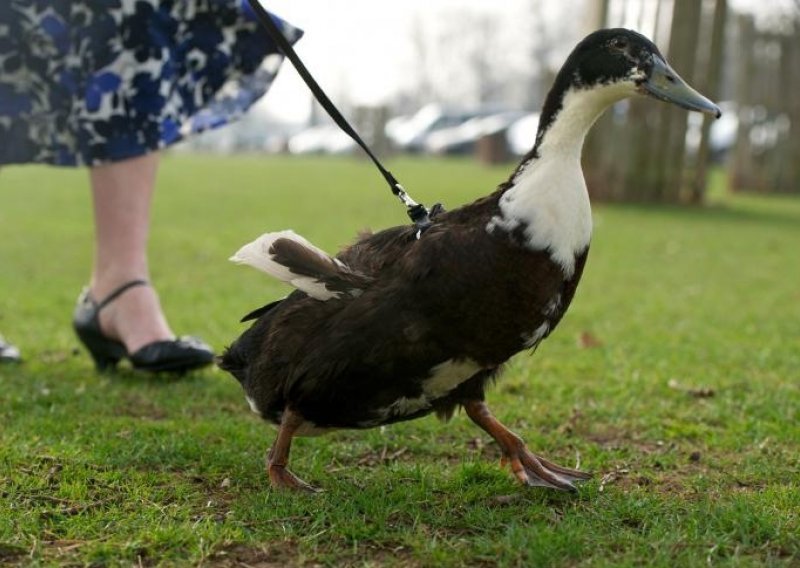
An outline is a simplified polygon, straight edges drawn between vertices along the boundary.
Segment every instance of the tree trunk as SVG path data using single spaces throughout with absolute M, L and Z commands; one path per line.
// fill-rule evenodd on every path
M 675 203 L 680 201 L 684 180 L 685 141 L 687 126 L 687 114 L 685 110 L 677 108 L 672 105 L 663 105 L 661 111 L 661 121 L 660 130 L 656 133 L 661 145 L 657 167 L 657 175 L 652 193 L 653 200 L 658 201 Z M 689 83 L 694 82 L 696 57 L 700 28 L 702 3 L 695 0 L 677 0 L 674 4 L 668 56 L 673 67 Z
M 755 67 L 753 44 L 755 37 L 755 28 L 752 16 L 742 16 L 738 18 L 739 39 L 736 59 L 739 65 L 736 75 L 736 92 L 738 123 L 736 141 L 733 151 L 733 157 L 730 161 L 729 176 L 730 187 L 734 190 L 753 189 L 755 185 L 754 178 L 753 150 L 750 140 L 751 113 L 750 108 L 752 104 L 751 89 Z
M 705 81 L 700 81 L 701 90 L 714 100 L 718 98 L 724 40 L 725 25 L 727 17 L 727 0 L 716 0 L 712 25 L 711 40 L 705 75 Z M 689 202 L 697 204 L 703 202 L 708 181 L 707 176 L 710 157 L 710 131 L 711 123 L 714 118 L 708 115 L 704 115 L 699 146 L 697 153 L 693 177 L 690 185 Z
M 583 166 L 588 190 L 593 199 L 608 201 L 611 197 L 614 180 L 608 162 L 608 153 L 606 147 L 613 135 L 614 131 L 610 113 L 606 112 L 599 119 L 588 135 L 583 150 Z M 610 0 L 593 0 L 587 5 L 585 24 L 587 34 L 608 25 L 608 19 Z
M 800 67 L 800 39 L 796 28 L 794 34 L 782 38 L 781 47 L 781 59 L 780 78 L 786 83 L 781 86 L 780 91 L 783 96 L 785 112 L 789 120 L 788 131 L 781 138 L 781 144 L 785 150 L 782 162 L 782 169 L 776 183 L 776 190 L 785 193 L 800 193 L 800 95 L 800 75 L 798 71 Z M 795 22 L 795 28 L 800 27 L 800 17 Z

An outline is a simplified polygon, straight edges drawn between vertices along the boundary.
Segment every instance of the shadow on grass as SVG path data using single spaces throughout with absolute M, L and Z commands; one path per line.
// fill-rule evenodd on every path
M 267 477 L 263 476 L 257 485 L 240 487 L 229 505 L 236 511 L 235 516 L 243 523 L 254 526 L 276 523 L 284 525 L 288 532 L 300 535 L 327 526 L 334 526 L 343 538 L 381 540 L 381 532 L 400 528 L 435 527 L 448 537 L 460 537 L 502 528 L 511 520 L 523 520 L 555 514 L 561 516 L 594 501 L 597 496 L 596 483 L 590 482 L 575 494 L 539 488 L 524 487 L 516 483 L 508 473 L 491 464 L 471 464 L 467 463 L 449 474 L 437 473 L 429 465 L 383 468 L 357 468 L 334 479 L 326 479 L 326 488 L 319 494 L 277 492 L 269 487 Z
M 605 209 L 644 216 L 662 217 L 667 216 L 689 221 L 732 223 L 744 223 L 796 227 L 800 226 L 800 198 L 783 196 L 762 197 L 748 197 L 740 198 L 750 202 L 746 208 L 738 203 L 714 203 L 703 206 L 686 206 L 663 204 L 633 203 L 606 203 L 596 204 L 599 210 Z
M 129 367 L 119 367 L 115 369 L 103 371 L 98 371 L 98 375 L 119 384 L 129 386 L 144 385 L 158 387 L 169 387 L 177 384 L 194 383 L 198 383 L 205 374 L 205 370 L 198 370 L 185 373 L 154 373 L 143 371 L 139 371 Z

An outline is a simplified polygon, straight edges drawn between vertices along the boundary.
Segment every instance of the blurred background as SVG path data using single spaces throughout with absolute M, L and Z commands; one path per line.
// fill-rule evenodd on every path
M 533 145 L 541 105 L 557 70 L 575 44 L 594 28 L 625 26 L 652 38 L 679 74 L 701 92 L 720 104 L 724 113 L 720 121 L 647 100 L 624 101 L 605 114 L 590 134 L 584 153 L 584 171 L 594 200 L 681 203 L 703 203 L 712 166 L 725 171 L 729 190 L 769 193 L 800 193 L 800 0 L 503 0 L 406 0 L 389 4 L 367 0 L 350 0 L 345 4 L 321 0 L 265 0 L 264 6 L 307 32 L 296 49 L 324 89 L 373 148 L 384 157 L 399 154 L 470 157 L 488 165 L 515 160 Z M 360 152 L 318 106 L 288 61 L 267 97 L 239 124 L 203 135 L 181 147 L 182 152 L 326 154 L 361 157 Z

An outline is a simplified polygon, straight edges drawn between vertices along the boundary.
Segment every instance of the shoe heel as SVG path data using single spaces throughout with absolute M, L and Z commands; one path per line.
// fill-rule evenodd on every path
M 112 372 L 116 370 L 116 367 L 120 359 L 107 358 L 97 357 L 94 353 L 90 353 L 94 361 L 95 365 L 97 371 L 101 373 L 106 372 Z
M 127 350 L 122 342 L 106 337 L 101 330 L 99 320 L 99 311 L 102 305 L 93 301 L 88 294 L 88 290 L 84 290 L 78 300 L 73 317 L 73 327 L 79 340 L 87 350 L 92 358 L 98 371 L 113 370 L 121 359 L 127 356 Z
M 96 334 L 90 329 L 82 329 L 78 326 L 75 326 L 76 334 L 87 350 L 92 358 L 98 371 L 113 370 L 122 358 L 126 357 L 126 351 L 123 344 Z

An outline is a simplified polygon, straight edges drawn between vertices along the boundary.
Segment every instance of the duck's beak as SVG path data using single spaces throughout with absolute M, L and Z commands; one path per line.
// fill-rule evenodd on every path
M 714 115 L 717 119 L 722 115 L 719 107 L 691 87 L 658 55 L 653 55 L 653 67 L 649 78 L 638 85 L 640 92 L 661 100 L 673 103 L 688 110 L 697 111 Z

